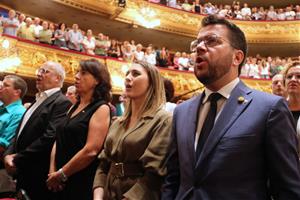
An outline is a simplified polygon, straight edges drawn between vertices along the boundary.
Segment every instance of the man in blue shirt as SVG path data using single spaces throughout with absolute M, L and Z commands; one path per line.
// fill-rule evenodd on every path
M 15 132 L 24 113 L 26 109 L 22 104 L 22 97 L 26 94 L 27 90 L 27 85 L 25 81 L 21 78 L 17 76 L 13 75 L 8 75 L 4 77 L 2 86 L 0 89 L 0 100 L 3 104 L 0 108 L 0 160 L 1 160 L 4 152 L 10 143 L 11 139 L 15 136 Z M 3 163 L 4 162 L 0 161 L 0 193 L 3 192 L 11 191 L 12 186 L 9 178 L 5 172 Z

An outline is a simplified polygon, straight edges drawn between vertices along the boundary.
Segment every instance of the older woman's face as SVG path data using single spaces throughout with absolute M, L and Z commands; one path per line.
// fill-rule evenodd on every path
M 143 67 L 138 64 L 133 64 L 130 68 L 126 74 L 125 83 L 125 96 L 130 99 L 134 99 L 145 98 L 147 91 L 149 87 L 149 78 L 146 71 Z
M 98 83 L 98 82 L 92 74 L 85 70 L 80 69 L 76 74 L 75 77 L 75 81 L 76 93 L 77 91 L 78 95 L 82 95 L 82 94 L 92 90 L 93 91 L 96 86 Z
M 289 69 L 286 75 L 285 79 L 285 83 L 288 94 L 296 94 L 300 95 L 300 65 L 294 67 L 292 67 Z

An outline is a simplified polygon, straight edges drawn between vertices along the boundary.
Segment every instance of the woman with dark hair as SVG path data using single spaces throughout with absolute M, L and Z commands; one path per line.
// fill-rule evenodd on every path
M 123 116 L 115 120 L 111 127 L 102 152 L 99 156 L 100 163 L 95 176 L 94 185 L 94 200 L 119 200 L 123 199 L 146 200 L 156 200 L 160 199 L 160 191 L 162 182 L 165 174 L 166 174 L 165 161 L 167 150 L 170 142 L 171 126 L 171 115 L 162 108 L 165 102 L 165 95 L 163 81 L 161 76 L 155 67 L 145 62 L 132 63 L 132 65 L 126 74 L 125 83 L 125 88 L 126 104 Z
M 93 194 L 92 189 L 93 181 L 98 162 L 96 158 L 103 146 L 104 141 L 106 137 L 110 123 L 110 108 L 108 104 L 110 100 L 111 82 L 110 76 L 106 66 L 94 59 L 81 61 L 79 69 L 75 77 L 75 85 L 77 94 L 79 98 L 78 102 L 68 111 L 68 119 L 61 126 L 57 133 L 56 141 L 53 147 L 51 155 L 50 167 L 47 184 L 50 191 L 58 192 L 55 199 L 60 200 L 81 199 L 87 200 L 92 199 Z
M 66 25 L 64 23 L 60 23 L 57 30 L 55 30 L 54 34 L 55 42 L 54 40 L 54 45 L 55 45 L 61 48 L 67 48 L 66 37 L 67 32 L 66 29 Z

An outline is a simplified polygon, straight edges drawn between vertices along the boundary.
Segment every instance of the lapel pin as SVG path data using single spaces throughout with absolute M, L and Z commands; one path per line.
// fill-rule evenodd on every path
M 245 102 L 245 98 L 243 96 L 239 96 L 238 99 L 238 103 L 241 104 L 244 102 Z

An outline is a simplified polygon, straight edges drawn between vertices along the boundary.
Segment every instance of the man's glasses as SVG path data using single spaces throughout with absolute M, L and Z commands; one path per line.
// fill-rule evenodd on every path
M 43 69 L 45 68 L 40 68 L 36 70 L 36 75 L 39 74 L 43 75 L 51 72 L 49 71 L 51 70 Z
M 287 80 L 291 80 L 294 76 L 296 80 L 300 80 L 300 73 L 290 73 L 292 74 L 287 74 L 286 77 Z
M 190 48 L 191 52 L 196 52 L 198 46 L 203 42 L 206 48 L 213 47 L 217 46 L 218 45 L 222 44 L 222 41 L 224 41 L 228 43 L 232 46 L 230 42 L 218 36 L 213 34 L 214 35 L 208 35 L 201 38 L 198 38 L 198 39 L 191 42 Z

